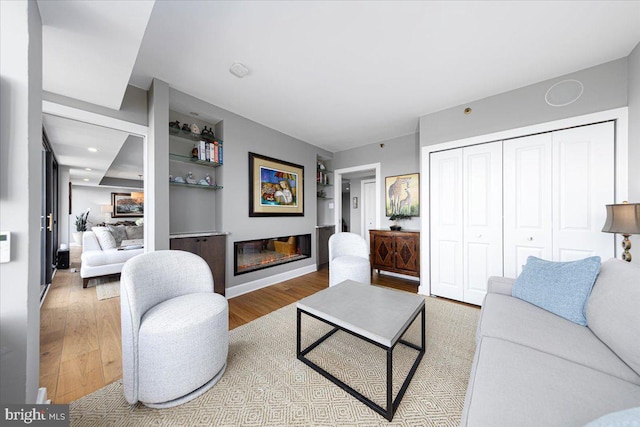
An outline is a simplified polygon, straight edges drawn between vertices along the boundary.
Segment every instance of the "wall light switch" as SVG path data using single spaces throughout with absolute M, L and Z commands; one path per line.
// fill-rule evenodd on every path
M 10 261 L 11 245 L 11 232 L 0 232 L 0 263 L 6 263 Z
M 328 209 L 334 209 L 334 203 L 330 202 L 328 207 L 330 208 Z

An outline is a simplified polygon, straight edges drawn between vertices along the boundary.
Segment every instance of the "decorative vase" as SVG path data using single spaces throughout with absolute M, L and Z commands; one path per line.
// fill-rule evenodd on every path
M 72 236 L 75 244 L 79 246 L 82 246 L 82 240 L 83 232 L 81 231 L 77 231 L 72 233 Z

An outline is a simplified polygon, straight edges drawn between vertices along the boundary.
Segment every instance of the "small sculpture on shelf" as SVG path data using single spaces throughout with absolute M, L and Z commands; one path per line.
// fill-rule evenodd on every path
M 182 131 L 189 132 L 190 132 L 190 125 L 188 123 L 184 123 L 182 126 Z
M 193 123 L 192 125 L 191 123 L 190 129 L 191 133 L 198 135 L 200 134 L 200 130 L 197 124 Z
M 192 158 L 196 158 L 196 160 L 199 156 L 198 144 L 194 144 L 194 148 L 193 146 L 191 153 Z
M 197 182 L 193 175 L 191 171 L 189 171 L 185 178 L 186 183 L 191 184 L 196 184 Z
M 211 176 L 208 173 L 204 178 L 208 185 L 215 185 L 212 180 Z
M 169 177 L 169 182 L 174 182 L 174 178 L 173 175 L 170 174 Z
M 171 122 L 170 121 L 169 126 L 171 130 L 175 130 L 179 131 L 180 129 L 180 123 L 177 119 L 176 121 Z
M 212 128 L 208 129 L 207 130 L 207 126 L 204 126 L 204 128 L 201 133 L 202 136 L 205 137 L 212 139 L 214 139 L 215 138 L 214 133 Z

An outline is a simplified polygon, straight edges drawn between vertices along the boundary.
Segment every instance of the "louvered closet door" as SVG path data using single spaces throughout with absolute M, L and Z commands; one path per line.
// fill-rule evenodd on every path
M 502 232 L 502 141 L 463 148 L 463 220 L 464 224 L 463 237 L 463 263 L 464 267 L 463 280 L 463 301 L 477 305 L 481 305 L 486 293 L 488 277 L 495 275 L 499 276 L 503 275 Z
M 513 278 L 520 274 L 528 256 L 534 256 L 546 259 L 552 259 L 552 154 L 553 140 L 552 133 L 542 134 L 503 141 L 504 241 L 504 276 Z
M 598 254 L 604 260 L 614 256 L 615 241 L 612 234 L 600 232 L 606 220 L 606 204 L 614 203 L 614 184 L 615 180 L 614 159 L 614 122 L 597 124 L 559 131 L 553 133 L 553 173 L 554 181 L 553 204 L 553 260 L 570 261 Z
M 430 222 L 431 244 L 430 250 L 431 258 L 431 294 L 458 300 L 463 300 L 463 246 L 462 195 L 462 149 L 456 149 L 431 154 L 430 161 Z

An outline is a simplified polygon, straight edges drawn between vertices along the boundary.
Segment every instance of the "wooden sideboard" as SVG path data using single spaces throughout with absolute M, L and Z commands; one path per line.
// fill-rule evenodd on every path
M 405 230 L 396 231 L 375 229 L 377 230 L 370 230 L 370 261 L 372 270 L 383 270 L 418 277 L 420 276 L 420 232 Z

